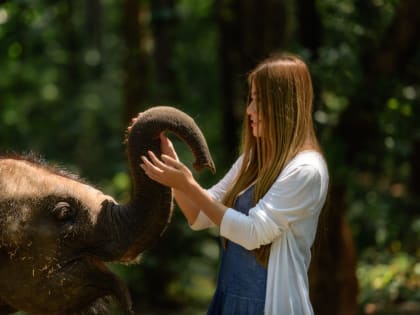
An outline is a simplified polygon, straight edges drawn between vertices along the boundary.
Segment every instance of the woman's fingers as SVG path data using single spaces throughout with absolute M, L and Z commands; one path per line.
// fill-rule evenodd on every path
M 168 155 L 164 154 L 161 155 L 162 161 L 152 151 L 148 151 L 148 157 L 144 156 L 140 156 L 143 162 L 142 167 L 146 172 L 153 173 L 157 176 L 167 176 L 171 174 L 175 175 L 175 173 L 179 172 L 183 173 L 188 172 L 188 168 L 183 164 L 179 161 Z
M 144 163 L 140 165 L 148 177 L 164 185 L 177 189 L 181 189 L 185 188 L 187 183 L 192 175 L 188 168 L 183 164 L 177 160 L 170 156 L 163 154 L 161 155 L 162 160 L 159 159 L 152 151 L 148 151 L 148 156 L 141 156 L 142 162 Z
M 165 179 L 164 172 L 165 174 L 164 170 L 161 169 L 153 164 L 149 159 L 144 156 L 141 157 L 143 164 L 139 164 L 144 171 L 147 176 L 151 179 L 164 185 L 168 185 L 167 181 Z
M 162 153 L 170 156 L 173 158 L 178 160 L 178 157 L 172 142 L 165 134 L 163 131 L 160 135 Z
M 151 151 L 148 151 L 149 156 L 153 164 L 157 167 L 162 170 L 166 170 L 168 169 L 167 165 L 157 158 L 155 154 Z
M 167 157 L 174 163 L 169 163 L 167 164 L 158 159 L 155 154 L 151 151 L 148 151 L 149 158 L 142 156 L 141 158 L 143 162 L 144 163 L 142 167 L 146 172 L 146 174 L 151 173 L 152 173 L 156 176 L 162 175 L 166 172 L 174 171 L 178 169 L 177 165 L 181 163 L 176 164 L 177 161 L 172 159 L 173 158 Z
M 181 169 L 183 165 L 183 164 L 172 157 L 168 155 L 164 154 L 161 155 L 162 159 L 165 163 L 165 164 L 170 166 L 176 169 Z
M 160 139 L 162 142 L 167 143 L 168 141 L 168 139 L 166 135 L 165 136 L 165 132 L 161 132 L 160 135 Z
M 142 162 L 143 160 L 143 164 L 142 168 L 146 170 L 145 171 L 156 173 L 162 173 L 162 170 L 157 167 L 144 156 L 141 156 Z

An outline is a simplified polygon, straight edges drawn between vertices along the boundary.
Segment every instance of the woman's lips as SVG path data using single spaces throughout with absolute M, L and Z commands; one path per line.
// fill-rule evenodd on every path
M 249 120 L 251 127 L 252 128 L 256 129 L 258 125 L 258 121 L 256 118 L 255 120 L 251 118 Z

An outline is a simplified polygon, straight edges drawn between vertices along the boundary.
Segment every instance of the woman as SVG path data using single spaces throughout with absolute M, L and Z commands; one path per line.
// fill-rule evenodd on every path
M 292 55 L 281 55 L 264 60 L 248 76 L 250 91 L 244 126 L 241 155 L 221 181 L 208 190 L 203 189 L 196 181 L 187 167 L 179 161 L 171 142 L 162 134 L 161 139 L 163 153 L 160 161 L 151 151 L 148 157 L 143 157 L 141 166 L 150 178 L 173 188 L 175 199 L 193 229 L 201 229 L 218 225 L 224 244 L 217 286 L 208 314 L 247 314 L 292 315 L 313 314 L 309 293 L 307 272 L 311 258 L 310 251 L 316 233 L 319 215 L 326 199 L 329 178 L 326 164 L 321 152 L 314 130 L 312 119 L 313 92 L 311 78 L 307 67 L 301 59 Z

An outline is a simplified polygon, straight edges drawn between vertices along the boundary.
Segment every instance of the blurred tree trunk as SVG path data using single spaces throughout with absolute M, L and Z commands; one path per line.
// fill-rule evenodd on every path
M 92 75 L 96 77 L 101 75 L 102 71 L 101 55 L 102 49 L 102 4 L 100 0 L 88 0 L 86 3 L 86 20 L 85 18 L 87 36 L 86 37 L 87 43 L 85 46 L 89 49 L 87 61 L 88 65 L 92 67 Z
M 412 149 L 410 159 L 411 169 L 411 173 L 409 185 L 410 189 L 410 193 L 412 197 L 417 197 L 417 199 L 420 195 L 420 180 L 419 182 L 420 174 L 420 139 L 415 139 L 413 144 L 412 145 Z M 416 208 L 416 211 L 418 215 L 420 210 L 420 209 Z
M 150 2 L 151 4 L 151 31 L 153 35 L 153 54 L 152 58 L 153 68 L 153 80 L 155 87 L 150 90 L 151 96 L 153 103 L 147 106 L 166 105 L 171 105 L 178 96 L 178 92 L 176 88 L 176 75 L 172 63 L 174 59 L 173 56 L 176 26 L 177 21 L 175 13 L 175 0 L 154 0 Z M 177 259 L 182 252 L 170 236 L 172 234 L 175 239 L 178 235 L 173 235 L 174 231 L 176 231 L 175 222 L 172 221 L 171 228 L 166 231 L 164 237 L 161 241 L 168 245 L 156 246 L 150 251 L 148 257 L 152 257 L 149 263 L 142 264 L 142 273 L 144 278 L 143 285 L 148 290 L 144 293 L 143 298 L 148 304 L 156 306 L 162 309 L 174 311 L 177 308 L 181 306 L 171 292 L 169 286 L 176 281 L 179 271 L 174 267 L 177 263 L 168 264 L 169 261 Z
M 237 132 L 244 116 L 247 92 L 247 73 L 262 59 L 274 52 L 279 51 L 285 47 L 289 36 L 288 9 L 288 0 L 269 0 L 265 1 L 257 0 L 242 1 L 238 0 L 216 0 L 216 15 L 219 27 L 219 55 L 221 74 L 221 91 L 222 99 L 224 151 L 227 163 L 231 163 L 237 155 L 238 139 Z
M 154 98 L 155 102 L 162 103 L 172 102 L 178 98 L 178 92 L 176 84 L 177 81 L 175 71 L 172 63 L 173 61 L 173 55 L 175 35 L 175 28 L 177 21 L 175 11 L 175 0 L 154 0 L 152 3 L 152 21 L 154 44 L 154 63 L 157 85 Z
M 154 79 L 153 59 L 155 57 L 157 77 L 158 82 L 164 86 L 170 83 L 173 73 L 168 65 L 170 64 L 173 45 L 171 31 L 167 29 L 170 25 L 156 17 L 152 18 L 152 7 L 155 13 L 173 9 L 173 1 L 150 1 L 124 0 L 123 7 L 122 29 L 126 47 L 124 62 L 125 75 L 124 82 L 124 119 L 129 122 L 137 113 L 157 104 L 145 104 L 155 97 L 153 97 L 152 83 Z M 173 280 L 174 276 L 173 268 L 168 263 L 168 258 L 164 257 L 165 249 L 154 248 L 148 253 L 148 257 L 144 259 L 141 269 L 136 271 L 137 275 L 141 275 L 142 279 L 141 283 L 134 284 L 131 288 L 133 292 L 133 298 L 140 309 L 148 305 L 156 307 L 165 308 L 172 302 L 169 296 L 168 284 Z
M 378 123 L 378 116 L 383 110 L 389 98 L 393 96 L 400 83 L 410 85 L 418 83 L 418 76 L 412 74 L 412 66 L 413 60 L 420 44 L 420 33 L 416 30 L 420 29 L 420 2 L 415 0 L 401 0 L 394 18 L 387 31 L 377 46 L 366 48 L 367 53 L 361 57 L 363 62 L 364 79 L 361 83 L 357 93 L 352 98 L 349 107 L 342 114 L 335 133 L 346 146 L 344 154 L 346 158 L 343 163 L 352 169 L 373 171 L 380 175 L 383 171 L 382 165 L 378 164 L 376 157 L 386 154 L 383 138 Z M 410 188 L 411 193 L 414 197 L 420 190 L 417 180 L 420 168 L 418 158 L 419 154 L 418 141 L 414 140 L 412 147 L 411 165 L 412 169 Z
M 420 27 L 420 2 L 416 0 L 402 0 L 395 18 L 388 31 L 385 35 L 381 44 L 368 61 L 371 60 L 371 67 L 367 66 L 368 80 L 367 87 L 371 88 L 372 84 L 376 80 L 390 81 L 394 86 L 387 86 L 390 94 L 385 94 L 386 99 L 381 99 L 384 105 L 385 100 L 392 96 L 391 93 L 395 90 L 395 84 L 399 84 L 391 78 L 400 77 L 403 84 L 410 85 L 417 85 L 419 81 L 419 77 L 418 73 L 413 73 L 413 69 L 412 65 L 420 46 L 420 32 L 418 31 Z M 412 145 L 410 160 L 411 168 L 411 173 L 409 185 L 409 193 L 412 198 L 417 198 L 420 194 L 420 186 L 418 180 L 420 176 L 420 139 L 414 138 Z M 413 217 L 419 214 L 418 204 L 409 208 L 407 215 Z
M 309 50 L 311 54 L 310 58 L 316 59 L 318 56 L 318 49 L 321 43 L 322 38 L 323 34 L 323 29 L 321 21 L 317 11 L 316 2 L 315 0 L 300 0 L 296 2 L 297 10 L 297 21 L 298 35 L 302 46 Z
M 379 141 L 378 115 L 383 109 L 387 100 L 391 97 L 397 81 L 393 79 L 400 76 L 404 78 L 410 70 L 407 67 L 417 50 L 420 40 L 420 34 L 417 30 L 420 26 L 420 2 L 415 0 L 402 0 L 393 21 L 377 47 L 369 47 L 366 54 L 361 57 L 363 63 L 364 79 L 361 83 L 357 93 L 352 97 L 351 104 L 341 116 L 339 125 L 337 129 L 337 134 L 347 146 L 345 163 L 351 166 L 356 166 L 363 169 L 372 169 L 381 172 L 374 157 L 384 153 L 383 141 Z M 370 156 L 373 164 L 360 160 L 365 156 Z
M 150 95 L 151 58 L 152 44 L 152 40 L 150 32 L 150 14 L 149 1 L 124 0 L 122 4 L 123 13 L 122 22 L 122 34 L 125 44 L 125 48 L 123 60 L 125 69 L 124 74 L 123 83 L 124 99 L 123 104 L 124 108 L 123 113 L 123 118 L 125 122 L 129 122 L 137 113 L 144 109 L 144 104 Z
M 62 85 L 66 86 L 65 93 L 66 93 L 65 98 L 71 99 L 78 94 L 84 79 L 81 64 L 82 57 L 80 48 L 82 45 L 80 38 L 77 33 L 77 27 L 75 26 L 74 19 L 75 10 L 73 6 L 73 1 L 67 0 L 66 3 L 66 9 L 62 11 L 61 29 L 63 30 L 62 45 L 65 51 L 67 51 L 70 57 L 68 62 L 65 65 L 66 69 L 65 70 L 66 75 L 63 79 Z
M 346 218 L 345 187 L 332 181 L 330 185 L 329 198 L 321 214 L 317 237 L 313 249 L 313 255 L 309 271 L 310 294 L 315 314 L 320 315 L 334 314 L 339 315 L 356 315 L 358 308 L 357 300 L 358 284 L 356 273 L 357 256 L 353 238 L 350 227 Z M 297 4 L 298 34 L 302 45 L 310 51 L 310 60 L 316 62 L 319 47 L 322 41 L 323 29 L 317 9 L 315 0 L 299 0 Z M 314 79 L 315 98 L 314 103 L 318 104 L 319 91 L 323 87 L 319 87 Z
M 358 314 L 357 294 L 358 294 L 358 283 L 356 275 L 357 256 L 352 234 L 350 227 L 345 216 L 345 211 L 346 207 L 345 196 L 346 191 L 344 186 L 334 183 L 330 187 L 328 200 L 321 214 L 319 228 L 313 251 L 313 255 L 309 271 L 310 293 L 315 315 L 327 315 L 331 314 L 342 315 L 354 315 Z
M 100 0 L 88 0 L 86 3 L 86 28 L 88 35 L 88 39 L 90 46 L 100 50 L 101 47 L 101 37 L 102 29 L 101 31 L 102 21 L 102 5 Z

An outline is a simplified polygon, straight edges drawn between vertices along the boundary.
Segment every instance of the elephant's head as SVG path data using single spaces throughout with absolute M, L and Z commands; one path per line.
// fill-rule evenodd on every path
M 74 176 L 41 163 L 18 157 L 0 157 L 0 314 L 7 314 L 6 309 L 22 310 L 32 314 L 72 314 L 87 310 L 99 300 L 114 295 L 127 315 L 131 313 L 131 302 L 126 286 L 109 271 L 104 262 L 113 261 L 131 261 L 148 248 L 159 238 L 170 220 L 172 209 L 172 197 L 170 189 L 148 179 L 139 166 L 140 156 L 151 150 L 160 156 L 160 143 L 159 134 L 163 131 L 173 132 L 188 144 L 197 160 L 194 165 L 197 170 L 207 167 L 214 171 L 214 166 L 203 135 L 192 119 L 184 113 L 171 107 L 154 107 L 139 115 L 130 127 L 127 136 L 127 153 L 132 183 L 131 200 L 125 205 L 117 204 L 113 199 Z

